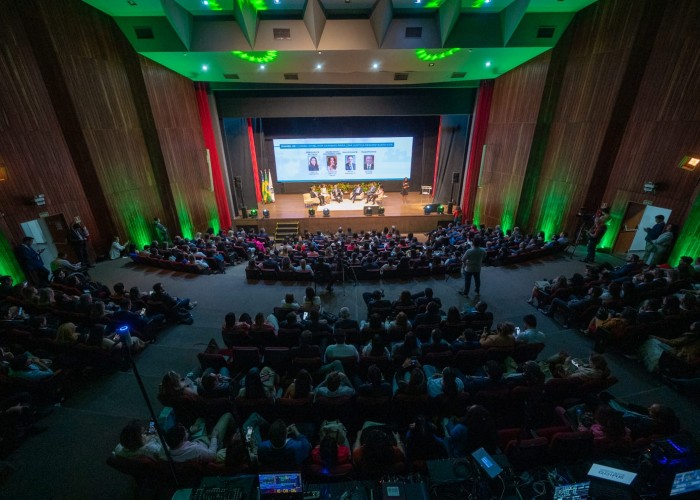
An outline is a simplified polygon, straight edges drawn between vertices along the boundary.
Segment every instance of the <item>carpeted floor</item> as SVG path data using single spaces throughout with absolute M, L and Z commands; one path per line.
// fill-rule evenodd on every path
M 50 429 L 29 439 L 7 459 L 16 469 L 0 487 L 0 497 L 10 499 L 30 498 L 53 499 L 134 499 L 134 485 L 131 479 L 108 467 L 104 462 L 117 441 L 121 428 L 132 418 L 148 419 L 147 407 L 140 393 L 133 373 L 117 372 L 91 381 L 41 422 Z M 162 375 L 170 368 L 185 373 L 197 365 L 196 356 L 211 338 L 220 339 L 220 327 L 226 312 L 271 312 L 289 290 L 301 298 L 306 284 L 246 284 L 243 266 L 231 267 L 225 275 L 197 276 L 135 266 L 125 259 L 98 264 L 92 273 L 94 278 L 110 286 L 119 281 L 148 291 L 155 282 L 162 282 L 171 294 L 190 297 L 200 303 L 193 313 L 196 322 L 191 326 L 178 326 L 164 333 L 137 358 L 138 367 L 157 413 L 162 408 L 156 398 L 158 384 Z M 482 298 L 494 313 L 496 321 L 512 321 L 519 325 L 524 314 L 535 313 L 547 338 L 547 346 L 542 357 L 564 350 L 582 358 L 590 353 L 591 342 L 575 331 L 562 329 L 526 303 L 534 280 L 582 271 L 585 266 L 578 261 L 584 249 L 579 247 L 576 259 L 563 258 L 525 263 L 516 268 L 488 267 L 482 273 Z M 617 355 L 608 355 L 611 369 L 621 381 L 609 391 L 616 396 L 644 406 L 652 402 L 665 402 L 675 408 L 686 428 L 692 428 L 698 409 L 698 403 L 678 393 L 643 371 L 637 363 Z M 397 298 L 401 290 L 419 291 L 428 286 L 432 287 L 446 309 L 452 305 L 464 306 L 467 300 L 456 292 L 464 287 L 461 278 L 415 278 L 407 282 L 340 284 L 331 295 L 322 294 L 324 308 L 334 313 L 345 305 L 359 318 L 366 314 L 361 292 L 382 288 L 389 299 Z M 619 264 L 621 260 L 609 255 L 599 255 L 599 259 Z

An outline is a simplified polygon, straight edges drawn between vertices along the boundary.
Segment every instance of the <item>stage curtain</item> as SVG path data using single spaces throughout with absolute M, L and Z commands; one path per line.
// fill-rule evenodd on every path
M 227 195 L 217 149 L 209 106 L 206 83 L 198 82 L 195 85 L 197 102 L 200 120 L 205 146 L 209 151 L 212 177 L 215 197 L 219 219 L 219 224 L 221 228 L 227 228 L 231 227 L 231 217 L 228 205 Z
M 465 163 L 468 132 L 470 121 L 470 115 L 443 115 L 441 117 L 436 159 L 436 165 L 433 186 L 433 196 L 434 202 L 447 204 L 450 200 L 451 191 L 455 199 L 459 199 L 459 192 L 460 184 L 455 184 L 453 189 L 452 177 L 455 172 L 459 173 L 461 182 Z
M 494 87 L 494 80 L 484 80 L 481 83 L 476 103 L 474 121 L 469 150 L 469 156 L 467 166 L 467 177 L 461 205 L 463 212 L 463 221 L 468 220 L 473 220 L 474 216 L 474 205 L 481 165 L 482 153 L 485 142 Z
M 233 199 L 235 215 L 240 215 L 240 208 L 244 206 L 249 208 L 257 205 L 256 191 L 260 189 L 255 183 L 252 173 L 252 158 L 248 130 L 248 124 L 246 118 L 224 118 L 223 123 L 223 139 L 230 189 Z M 241 178 L 240 186 L 236 186 L 235 177 Z

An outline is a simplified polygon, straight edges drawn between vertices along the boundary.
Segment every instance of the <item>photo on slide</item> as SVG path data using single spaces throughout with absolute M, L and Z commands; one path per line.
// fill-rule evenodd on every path
M 367 171 L 373 171 L 375 166 L 374 159 L 374 155 L 365 155 L 364 158 L 364 170 Z
M 318 161 L 316 156 L 309 156 L 308 159 L 308 169 L 309 173 L 318 172 L 319 172 L 319 166 Z

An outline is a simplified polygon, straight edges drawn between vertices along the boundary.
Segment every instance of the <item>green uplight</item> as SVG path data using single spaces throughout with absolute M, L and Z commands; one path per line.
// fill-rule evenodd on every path
M 599 248 L 604 249 L 611 249 L 619 232 L 623 219 L 625 207 L 621 206 L 616 207 L 612 206 L 610 214 L 610 219 L 607 224 L 608 228 L 599 245 Z
M 278 51 L 274 50 L 269 50 L 271 51 L 256 52 L 232 51 L 232 54 L 238 57 L 243 60 L 254 63 L 263 64 L 272 62 L 276 59 L 278 55 Z
M 562 225 L 562 221 L 570 203 L 570 198 L 569 185 L 562 182 L 552 180 L 549 185 L 543 198 L 544 204 L 540 212 L 540 216 L 537 227 L 533 228 L 533 231 L 542 230 L 545 234 L 545 238 L 549 238 L 553 234 L 557 234 L 563 229 Z
M 210 227 L 214 230 L 214 234 L 218 234 L 221 228 L 219 220 L 218 211 L 216 204 L 217 203 L 213 203 L 209 205 L 208 210 L 209 214 L 208 225 Z
M 453 48 L 435 51 L 426 49 L 417 49 L 415 53 L 417 58 L 422 61 L 432 61 L 441 60 L 453 55 L 462 49 L 458 47 Z
M 486 0 L 473 0 L 471 6 L 473 8 L 481 8 L 486 2 Z
M 178 218 L 180 224 L 181 236 L 187 239 L 191 239 L 194 235 L 193 226 L 186 203 L 182 194 L 178 192 L 175 200 Z
M 0 275 L 7 275 L 12 276 L 14 283 L 19 283 L 25 280 L 24 275 L 15 256 L 13 249 L 8 241 L 2 233 L 0 233 Z
M 682 256 L 689 256 L 694 258 L 700 255 L 700 194 L 695 200 L 689 214 L 682 227 L 676 243 L 669 259 L 669 265 L 676 266 Z
M 517 194 L 511 184 L 504 194 L 501 220 L 500 224 L 503 231 L 514 228 L 514 222 L 517 205 Z
M 131 243 L 135 244 L 137 248 L 143 248 L 145 244 L 149 244 L 154 240 L 154 235 L 152 225 L 143 214 L 145 213 L 145 207 L 141 207 L 135 201 L 126 201 L 123 205 L 118 207 L 117 212 L 127 228 L 128 234 L 127 238 Z
M 474 205 L 474 210 L 472 222 L 474 225 L 479 226 L 480 222 L 480 216 L 482 208 L 482 206 L 480 196 L 477 195 L 477 198 Z
M 432 8 L 438 8 L 447 0 L 430 0 L 424 7 L 425 9 Z

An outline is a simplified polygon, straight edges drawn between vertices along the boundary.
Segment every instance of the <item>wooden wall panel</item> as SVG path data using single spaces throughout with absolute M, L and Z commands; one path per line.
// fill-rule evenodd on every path
M 529 221 L 529 230 L 543 229 L 549 233 L 565 229 L 571 232 L 576 224 L 576 212 L 587 203 L 590 185 L 601 172 L 601 155 L 607 141 L 621 132 L 616 126 L 614 113 L 620 111 L 616 106 L 626 89 L 622 89 L 642 16 L 642 9 L 629 9 L 629 3 L 619 0 L 603 0 L 578 14 L 568 30 L 572 30 L 571 45 L 566 56 L 565 70 L 560 85 L 559 94 L 543 158 L 535 197 Z M 642 8 L 647 2 L 639 2 Z
M 700 3 L 692 0 L 682 0 L 667 6 L 640 87 L 605 193 L 605 198 L 613 201 L 613 214 L 618 216 L 612 222 L 619 224 L 619 218 L 623 216 L 629 202 L 651 201 L 654 205 L 673 209 L 670 222 L 683 223 L 693 203 L 700 177 L 700 171 L 688 172 L 677 168 L 680 159 L 687 154 L 700 155 L 700 87 L 697 83 L 700 79 L 700 42 L 697 36 L 697 24 L 700 19 Z M 647 181 L 659 182 L 660 186 L 656 194 L 643 194 L 643 184 Z
M 150 103 L 162 153 L 178 211 L 181 227 L 196 231 L 204 231 L 211 224 L 213 219 L 218 220 L 215 197 L 211 187 L 209 170 L 194 88 L 192 81 L 144 57 L 139 57 L 141 68 Z
M 478 222 L 490 226 L 501 224 L 508 229 L 512 228 L 533 139 L 544 85 L 551 55 L 547 52 L 500 77 L 496 80 L 486 139 L 486 147 L 475 207 Z
M 121 237 L 142 244 L 154 238 L 150 221 L 157 215 L 172 224 L 163 210 L 159 191 L 155 182 L 148 150 L 131 87 L 120 49 L 124 42 L 112 19 L 81 2 L 40 2 L 38 6 L 56 55 L 56 63 L 60 69 L 72 106 L 80 130 L 66 130 L 67 138 L 84 141 L 91 168 L 99 185 L 95 187 L 104 200 L 107 210 L 101 217 L 111 217 L 114 229 Z M 131 57 L 138 57 L 132 50 Z
M 1 0 L 0 5 L 4 27 L 0 32 L 0 100 L 0 164 L 8 169 L 8 180 L 0 184 L 0 223 L 0 228 L 12 244 L 18 242 L 23 235 L 19 223 L 38 218 L 40 212 L 47 212 L 52 215 L 63 213 L 68 220 L 79 214 L 98 239 L 100 233 L 62 133 L 37 61 L 32 52 L 25 28 L 15 2 Z M 38 193 L 46 196 L 46 205 L 39 207 L 31 201 Z

